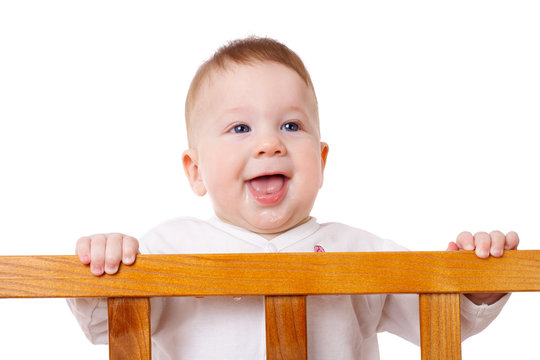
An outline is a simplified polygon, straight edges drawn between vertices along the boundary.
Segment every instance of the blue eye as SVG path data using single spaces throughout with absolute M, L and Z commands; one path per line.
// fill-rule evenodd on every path
M 295 132 L 300 130 L 298 123 L 290 122 L 283 125 L 282 125 L 281 129 L 287 131 Z
M 240 124 L 235 126 L 234 127 L 231 131 L 235 133 L 246 133 L 250 131 L 251 130 L 249 126 L 244 124 Z

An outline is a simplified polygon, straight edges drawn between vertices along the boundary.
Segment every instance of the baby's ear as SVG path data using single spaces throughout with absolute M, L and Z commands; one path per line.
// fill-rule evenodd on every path
M 321 151 L 322 169 L 324 170 L 326 164 L 329 147 L 327 143 L 323 142 L 320 143 L 321 147 Z
M 198 163 L 197 151 L 194 149 L 187 149 L 183 154 L 182 160 L 185 173 L 192 189 L 198 196 L 203 196 L 207 193 L 206 188 L 204 184 L 199 170 Z
M 322 187 L 324 179 L 324 171 L 326 164 L 329 147 L 327 143 L 323 142 L 320 143 L 321 151 L 321 181 L 319 187 L 320 188 Z

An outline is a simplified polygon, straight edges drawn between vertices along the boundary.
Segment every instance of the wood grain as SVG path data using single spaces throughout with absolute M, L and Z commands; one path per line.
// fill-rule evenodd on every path
M 92 276 L 88 267 L 81 264 L 76 256 L 0 256 L 0 298 L 15 297 L 121 297 L 125 299 L 109 299 L 110 343 L 111 359 L 150 359 L 150 342 L 149 297 L 156 296 L 267 295 L 266 306 L 268 326 L 268 359 L 306 359 L 305 295 L 336 294 L 420 293 L 422 359 L 461 359 L 459 304 L 459 293 L 476 292 L 497 292 L 540 291 L 540 251 L 506 251 L 502 258 L 480 259 L 472 252 L 297 253 L 263 254 L 179 255 L 140 255 L 134 266 L 122 266 L 118 274 L 99 277 Z
M 267 296 L 265 300 L 266 324 L 266 336 L 267 360 L 307 360 L 306 300 L 305 296 Z
M 99 277 L 91 275 L 89 268 L 81 264 L 76 256 L 0 256 L 0 298 L 13 297 L 142 297 L 165 296 L 256 295 L 308 295 L 317 294 L 432 293 L 540 291 L 540 251 L 506 251 L 502 258 L 479 259 L 471 252 L 406 252 L 362 253 L 296 253 L 262 254 L 186 255 L 140 255 L 134 266 L 122 266 L 118 274 Z
M 109 341 L 109 360 L 151 360 L 151 343 L 150 320 L 150 304 L 148 298 L 108 298 L 108 305 Z
M 460 315 L 460 294 L 420 294 L 420 318 L 421 340 L 421 348 L 422 360 L 461 360 L 461 338 Z

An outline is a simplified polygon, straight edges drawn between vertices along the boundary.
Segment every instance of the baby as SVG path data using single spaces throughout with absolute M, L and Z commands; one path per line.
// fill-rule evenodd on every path
M 200 67 L 191 84 L 186 101 L 186 120 L 189 148 L 183 155 L 183 165 L 193 191 L 199 196 L 210 195 L 216 215 L 208 221 L 186 218 L 174 219 L 158 226 L 141 239 L 140 253 L 229 253 L 353 251 L 401 251 L 402 247 L 361 230 L 337 223 L 320 224 L 309 215 L 321 185 L 329 147 L 320 138 L 318 107 L 313 84 L 300 58 L 285 46 L 271 39 L 248 38 L 233 42 L 222 48 Z M 152 298 L 152 346 L 155 359 L 265 359 L 264 303 L 262 297 L 208 297 L 204 298 Z M 388 331 L 419 344 L 418 296 L 414 295 L 382 295 L 307 296 L 308 354 L 310 359 L 379 359 L 377 332 Z M 101 234 L 79 239 L 76 252 L 83 264 L 89 264 L 91 272 L 96 276 L 116 273 L 120 263 L 131 265 L 140 249 L 136 238 L 120 234 Z M 484 329 L 499 312 L 508 297 L 503 294 L 467 294 L 462 300 L 461 310 L 463 339 Z M 501 256 L 505 249 L 516 249 L 519 242 L 517 233 L 461 233 L 447 250 L 476 250 L 478 257 Z M 70 299 L 69 303 L 86 335 L 95 343 L 107 343 L 107 311 L 104 299 Z

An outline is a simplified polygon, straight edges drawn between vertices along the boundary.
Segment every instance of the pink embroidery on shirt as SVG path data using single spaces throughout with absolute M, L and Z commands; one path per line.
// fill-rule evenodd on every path
M 324 248 L 322 246 L 318 245 L 317 244 L 314 248 L 314 251 L 317 252 L 325 252 Z

